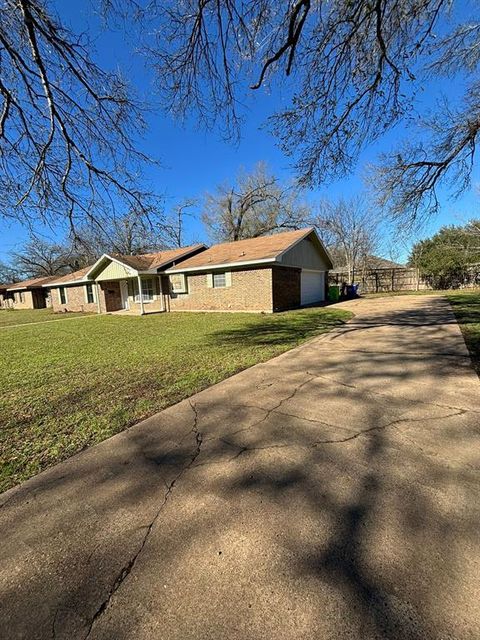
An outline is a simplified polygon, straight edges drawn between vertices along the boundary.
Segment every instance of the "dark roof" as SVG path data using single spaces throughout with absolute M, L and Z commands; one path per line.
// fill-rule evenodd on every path
M 197 244 L 192 246 L 173 249 L 167 249 L 159 252 L 136 255 L 131 255 L 111 254 L 112 257 L 129 266 L 138 271 L 147 271 L 159 268 L 167 264 L 173 263 L 182 257 L 200 249 L 205 248 L 204 244 Z
M 199 269 L 222 265 L 232 265 L 246 263 L 253 263 L 265 261 L 271 261 L 314 231 L 313 227 L 285 232 L 227 243 L 217 244 L 194 256 L 183 261 L 180 266 L 170 269 L 176 271 L 180 270 Z

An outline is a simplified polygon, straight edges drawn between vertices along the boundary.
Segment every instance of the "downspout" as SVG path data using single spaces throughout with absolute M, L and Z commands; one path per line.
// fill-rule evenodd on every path
M 137 274 L 137 279 L 139 292 L 140 302 L 141 315 L 144 315 L 144 310 L 143 295 L 141 283 L 141 279 L 139 274 Z

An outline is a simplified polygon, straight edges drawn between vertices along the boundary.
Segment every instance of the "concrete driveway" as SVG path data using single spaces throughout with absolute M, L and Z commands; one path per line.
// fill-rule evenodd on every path
M 348 306 L 358 315 L 346 327 L 238 375 L 65 462 L 0 497 L 0 637 L 5 639 L 202 640 L 314 639 L 319 640 L 467 640 L 480 638 L 480 521 L 479 466 L 480 386 L 448 303 L 440 297 L 411 296 L 352 302 Z M 261 340 L 261 336 L 238 334 L 238 339 Z

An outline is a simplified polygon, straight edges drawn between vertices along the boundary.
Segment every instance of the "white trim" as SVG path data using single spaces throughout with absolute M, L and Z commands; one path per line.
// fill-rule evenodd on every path
M 165 274 L 176 273 L 182 273 L 200 271 L 210 271 L 214 269 L 232 269 L 238 266 L 256 265 L 257 264 L 273 263 L 276 262 L 276 257 L 272 258 L 268 258 L 256 260 L 237 262 L 231 262 L 219 264 L 207 264 L 197 267 L 181 268 L 181 266 L 177 268 L 172 268 L 165 270 Z
M 127 268 L 132 271 L 132 275 L 130 277 L 138 276 L 139 271 L 135 269 L 129 265 L 113 257 L 108 254 L 104 253 L 94 264 L 85 275 L 87 279 L 91 277 L 91 273 L 99 266 L 103 260 L 107 259 L 120 265 Z M 117 278 L 122 280 L 125 276 L 122 278 Z
M 59 302 L 60 305 L 66 305 L 68 304 L 68 300 L 67 289 L 65 286 L 61 285 L 57 287 L 57 290 Z M 63 289 L 65 296 L 65 302 L 62 302 L 61 297 L 61 295 L 60 290 Z
M 94 281 L 90 281 L 88 282 L 83 284 L 84 291 L 84 295 L 85 303 L 88 304 L 95 304 L 96 302 L 96 293 L 94 285 L 95 285 Z M 89 303 L 88 296 L 88 291 L 87 289 L 89 285 L 92 287 L 92 291 L 93 301 Z
M 45 288 L 56 288 L 62 286 L 80 286 L 87 283 L 91 283 L 95 281 L 91 280 L 86 280 L 82 278 L 81 280 L 77 280 L 61 282 L 54 282 L 42 285 L 41 286 Z
M 173 274 L 169 275 L 169 281 L 172 292 L 172 293 L 177 294 L 183 294 L 188 292 L 187 285 L 187 278 L 185 274 L 184 273 L 180 273 L 178 274 Z M 175 288 L 171 279 L 171 276 L 179 276 L 183 278 L 183 283 L 180 289 L 175 289 Z
M 96 290 L 97 306 L 97 313 L 100 314 L 101 314 L 101 307 L 99 291 L 100 291 L 100 286 L 98 282 L 94 282 Z
M 140 275 L 137 274 L 137 281 L 140 298 L 140 303 L 141 315 L 144 315 L 144 305 L 143 298 L 142 283 Z

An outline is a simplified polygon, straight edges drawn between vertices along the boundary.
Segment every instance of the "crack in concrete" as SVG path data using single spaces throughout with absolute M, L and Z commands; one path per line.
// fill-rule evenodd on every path
M 190 457 L 190 461 L 184 466 L 173 480 L 167 485 L 167 489 L 162 501 L 153 518 L 148 525 L 145 525 L 146 531 L 136 552 L 122 568 L 109 590 L 106 597 L 102 602 L 95 612 L 89 624 L 84 640 L 90 637 L 92 631 L 97 621 L 103 614 L 109 605 L 112 598 L 132 571 L 139 557 L 146 545 L 149 537 L 167 501 L 175 486 L 181 478 L 191 467 L 200 454 L 203 440 L 202 434 L 198 429 L 198 412 L 196 406 L 189 400 L 194 416 L 194 420 L 192 428 L 190 432 L 194 434 L 195 438 L 195 448 Z
M 410 422 L 414 423 L 435 420 L 444 420 L 459 415 L 463 415 L 464 410 L 459 410 L 459 411 L 443 416 L 426 417 L 418 418 L 410 418 L 406 417 L 402 418 L 397 418 L 383 425 L 376 425 L 363 430 L 361 430 L 345 438 L 339 439 L 323 440 L 319 440 L 311 444 L 311 447 L 315 447 L 324 444 L 340 444 L 354 440 L 363 435 L 377 431 L 382 431 L 386 429 L 397 425 L 401 423 Z
M 319 374 L 312 374 L 317 379 L 323 379 L 340 386 L 358 391 L 366 395 L 377 396 L 391 400 L 397 400 L 409 402 L 413 404 L 421 404 L 446 409 L 454 410 L 459 410 L 464 413 L 468 413 L 480 414 L 480 410 L 478 410 L 440 403 L 433 402 L 419 399 L 409 398 L 405 396 L 396 396 L 391 394 L 378 392 L 367 388 L 363 388 L 357 385 L 349 384 L 332 377 Z
M 309 377 L 301 383 L 295 386 L 292 392 L 271 408 L 267 409 L 262 407 L 255 407 L 256 409 L 264 411 L 266 413 L 263 417 L 247 427 L 240 429 L 229 434 L 231 436 L 253 429 L 264 422 L 269 418 L 271 414 L 276 412 L 283 404 L 294 398 L 297 393 L 305 386 L 315 378 L 308 372 L 306 372 Z

